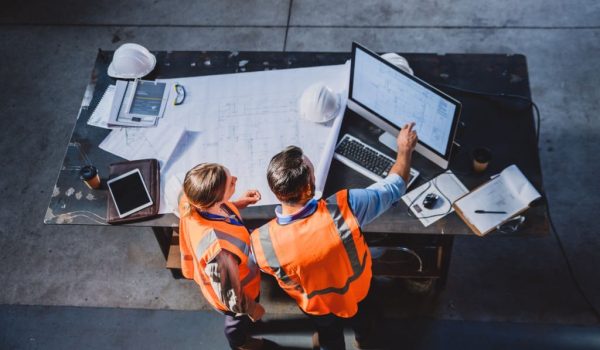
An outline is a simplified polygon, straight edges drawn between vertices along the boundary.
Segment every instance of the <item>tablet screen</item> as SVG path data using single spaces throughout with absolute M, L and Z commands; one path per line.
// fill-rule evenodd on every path
M 166 87 L 166 83 L 155 82 L 151 81 L 143 81 L 139 80 L 135 86 L 136 88 L 131 103 L 129 113 L 134 114 L 153 116 L 160 116 L 161 106 L 165 98 L 164 95 Z
M 142 177 L 138 169 L 135 169 L 114 179 L 108 181 L 108 186 L 120 217 L 126 216 L 149 206 L 153 204 Z

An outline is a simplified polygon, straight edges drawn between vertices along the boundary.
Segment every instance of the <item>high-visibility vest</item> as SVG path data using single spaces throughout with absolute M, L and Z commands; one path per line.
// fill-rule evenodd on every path
M 354 316 L 358 309 L 357 304 L 366 297 L 369 290 L 372 275 L 371 256 L 358 222 L 348 203 L 348 190 L 342 190 L 328 201 L 320 200 L 314 213 L 307 217 L 282 225 L 278 223 L 276 219 L 259 228 L 259 234 L 253 234 L 252 243 L 258 264 L 263 271 L 274 276 L 283 290 L 293 298 L 305 313 L 315 315 L 324 315 L 332 313 L 340 317 L 348 318 Z
M 258 298 L 260 287 L 260 273 L 254 257 L 251 251 L 250 234 L 245 226 L 232 224 L 225 221 L 209 220 L 201 216 L 196 210 L 192 210 L 191 214 L 187 216 L 181 215 L 179 228 L 182 272 L 184 277 L 195 280 L 208 302 L 216 309 L 223 312 L 231 310 L 221 302 L 211 285 L 210 277 L 205 272 L 206 267 L 222 249 L 226 250 L 239 258 L 239 276 L 244 294 L 253 299 Z M 226 203 L 228 208 L 241 218 L 238 210 L 232 203 Z M 180 214 L 187 199 L 184 195 L 180 203 Z

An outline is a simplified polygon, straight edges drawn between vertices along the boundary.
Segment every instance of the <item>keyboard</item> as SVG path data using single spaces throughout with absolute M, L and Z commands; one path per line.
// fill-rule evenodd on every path
M 335 148 L 334 158 L 365 176 L 375 181 L 379 181 L 387 176 L 391 168 L 396 161 L 382 152 L 368 145 L 359 139 L 346 133 Z M 407 189 L 412 184 L 419 174 L 417 170 L 410 168 L 410 178 L 407 185 Z

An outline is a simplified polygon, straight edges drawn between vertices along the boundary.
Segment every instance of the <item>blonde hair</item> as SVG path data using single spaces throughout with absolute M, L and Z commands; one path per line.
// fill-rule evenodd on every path
M 183 212 L 183 216 L 189 216 L 192 210 L 192 205 L 203 209 L 207 209 L 223 199 L 226 190 L 227 176 L 225 167 L 219 164 L 213 163 L 201 163 L 188 171 L 185 177 L 183 187 L 183 191 L 189 202 L 184 204 Z

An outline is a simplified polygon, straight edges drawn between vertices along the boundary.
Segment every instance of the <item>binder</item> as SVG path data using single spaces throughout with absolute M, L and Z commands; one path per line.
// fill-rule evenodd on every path
M 160 169 L 158 160 L 154 159 L 144 159 L 142 160 L 128 161 L 109 164 L 109 180 L 134 169 L 139 169 L 153 202 L 152 206 L 145 208 L 126 217 L 120 219 L 113 200 L 109 193 L 107 197 L 107 223 L 112 224 L 119 224 L 145 220 L 152 218 L 158 215 L 160 203 Z

